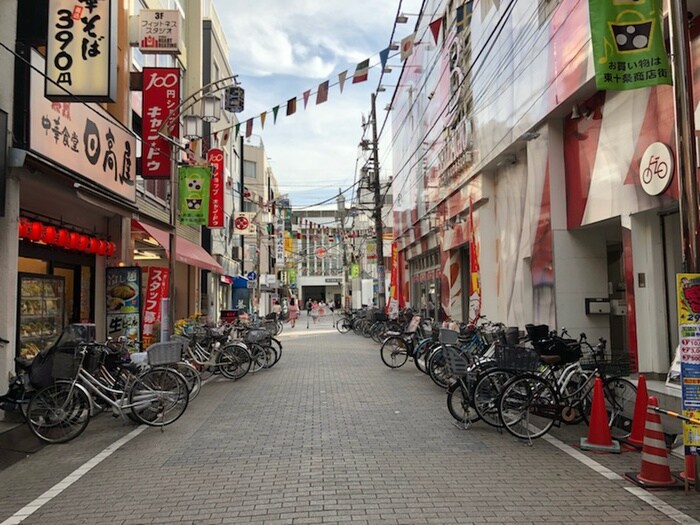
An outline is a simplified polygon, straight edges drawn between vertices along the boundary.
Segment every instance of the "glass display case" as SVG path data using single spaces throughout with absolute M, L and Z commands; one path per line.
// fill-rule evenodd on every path
M 35 274 L 19 273 L 18 311 L 18 355 L 27 359 L 31 359 L 37 354 L 54 344 L 63 331 L 65 315 L 65 286 L 63 277 Z

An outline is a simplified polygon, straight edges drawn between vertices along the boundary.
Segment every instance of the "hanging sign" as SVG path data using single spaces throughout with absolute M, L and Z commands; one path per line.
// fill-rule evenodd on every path
M 350 265 L 350 276 L 351 278 L 355 278 L 360 277 L 360 265 L 354 263 Z
M 243 112 L 244 108 L 245 90 L 240 86 L 232 86 L 225 89 L 224 106 L 226 110 L 235 113 Z
M 209 167 L 188 166 L 179 168 L 179 211 L 180 223 L 186 225 L 206 225 L 209 213 L 209 190 L 211 173 Z
M 149 267 L 143 307 L 143 326 L 142 349 L 146 349 L 149 345 L 153 343 L 153 336 L 156 323 L 161 322 L 161 300 L 168 297 L 169 283 L 169 272 L 168 268 L 154 267 Z
M 700 410 L 700 274 L 677 274 L 677 289 L 679 341 L 681 364 L 681 387 L 683 415 L 690 417 L 696 412 Z M 700 455 L 700 425 L 684 422 L 684 442 L 686 455 Z
M 253 222 L 255 214 L 251 212 L 238 212 L 233 215 L 233 230 L 234 235 L 255 235 L 257 232 L 256 226 Z
M 640 162 L 639 170 L 639 174 L 642 187 L 647 194 L 654 196 L 662 194 L 670 185 L 673 177 L 674 165 L 673 154 L 670 148 L 666 145 L 660 142 L 653 142 L 645 151 Z
M 208 228 L 224 228 L 224 185 L 223 181 L 224 173 L 224 152 L 220 149 L 213 148 L 207 152 L 207 160 L 211 168 L 211 175 L 209 201 L 209 207 Z
M 177 108 L 180 102 L 180 70 L 176 68 L 143 68 L 142 121 L 142 136 L 143 144 L 142 167 L 142 177 L 146 179 L 169 179 L 171 171 L 170 157 L 171 147 L 167 139 L 159 134 L 159 131 L 174 139 L 179 136 L 179 127 L 178 118 L 165 122 Z
M 663 16 L 661 0 L 630 1 L 589 0 L 589 8 L 591 32 L 595 69 L 596 85 L 599 90 L 626 90 L 672 83 L 663 35 Z
M 281 213 L 276 216 L 275 235 L 275 267 L 284 268 L 285 264 L 285 232 L 284 228 L 285 226 L 284 215 Z
M 180 54 L 182 49 L 182 39 L 183 19 L 179 10 L 150 10 L 142 9 L 139 13 L 139 37 L 138 46 L 141 53 L 146 54 L 162 53 L 171 54 Z
M 57 102 L 80 100 L 94 102 L 114 102 L 116 98 L 116 72 L 117 2 L 112 0 L 77 1 L 73 0 L 49 0 L 48 15 L 48 31 L 46 47 L 45 96 L 50 100 Z
M 140 339 L 141 321 L 140 313 L 141 281 L 141 267 L 107 267 L 106 272 L 106 312 L 107 336 L 115 340 L 120 336 L 125 336 L 131 339 Z

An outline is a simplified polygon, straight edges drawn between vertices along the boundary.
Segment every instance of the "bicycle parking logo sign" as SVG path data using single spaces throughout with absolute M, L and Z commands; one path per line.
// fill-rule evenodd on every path
M 645 151 L 640 162 L 639 169 L 640 180 L 642 187 L 647 194 L 654 196 L 660 195 L 669 187 L 672 180 L 674 167 L 672 151 L 668 146 L 660 142 L 653 142 Z

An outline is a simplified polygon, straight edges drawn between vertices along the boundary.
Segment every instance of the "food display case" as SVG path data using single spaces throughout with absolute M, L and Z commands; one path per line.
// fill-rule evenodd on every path
M 54 344 L 63 331 L 65 314 L 65 286 L 63 277 L 37 274 L 19 273 L 18 311 L 18 355 L 27 359 L 31 359 L 37 354 Z

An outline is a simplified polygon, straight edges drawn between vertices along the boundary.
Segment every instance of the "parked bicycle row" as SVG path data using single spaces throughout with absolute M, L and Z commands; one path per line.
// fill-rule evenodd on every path
M 629 372 L 629 364 L 625 356 L 612 356 L 603 337 L 593 346 L 582 332 L 577 340 L 570 337 L 564 328 L 559 334 L 545 325 L 526 325 L 522 332 L 516 327 L 507 328 L 501 323 L 490 322 L 483 317 L 474 325 L 436 324 L 422 319 L 407 310 L 387 329 L 378 328 L 380 322 L 367 313 L 345 314 L 339 322 L 338 331 L 345 333 L 358 327 L 361 335 L 381 333 L 380 358 L 389 368 L 400 368 L 411 358 L 416 367 L 447 393 L 447 406 L 451 416 L 464 427 L 480 421 L 498 429 L 505 429 L 514 436 L 530 441 L 547 433 L 554 425 L 588 423 L 591 411 L 594 381 L 601 378 L 611 435 L 618 440 L 630 435 L 636 397 L 636 386 L 625 377 Z
M 78 437 L 86 428 L 91 418 L 98 413 L 108 411 L 126 421 L 163 427 L 178 420 L 201 390 L 203 382 L 217 374 L 231 380 L 239 380 L 248 374 L 273 367 L 282 357 L 282 345 L 269 330 L 250 322 L 211 326 L 192 320 L 167 342 L 154 343 L 144 352 L 140 352 L 140 343 L 121 336 L 118 340 L 94 341 L 94 325 L 70 325 L 53 346 L 30 361 L 16 357 L 18 372 L 5 395 L 0 396 L 0 409 L 21 414 L 34 434 L 46 443 L 63 443 Z

